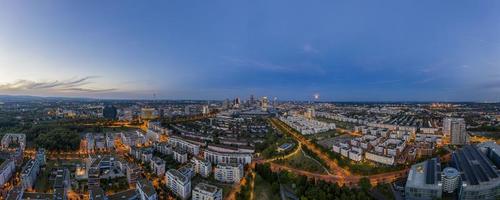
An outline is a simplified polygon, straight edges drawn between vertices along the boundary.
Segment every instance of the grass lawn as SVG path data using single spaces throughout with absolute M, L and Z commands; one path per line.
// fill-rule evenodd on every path
M 278 199 L 280 198 L 279 194 L 273 194 L 271 190 L 271 185 L 263 179 L 260 175 L 256 174 L 255 178 L 254 199 L 263 200 L 271 200 Z
M 311 172 L 319 173 L 323 173 L 325 174 L 327 173 L 323 167 L 317 162 L 313 159 L 308 157 L 301 151 L 301 152 L 289 158 L 288 159 L 275 161 L 276 163 L 291 167 L 300 169 L 305 170 Z

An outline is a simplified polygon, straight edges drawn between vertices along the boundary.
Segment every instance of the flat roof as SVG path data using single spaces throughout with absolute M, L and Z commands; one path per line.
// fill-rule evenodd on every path
M 199 184 L 195 186 L 195 190 L 200 190 L 205 191 L 211 193 L 215 193 L 220 189 L 216 186 L 204 183 L 199 183 Z
M 156 192 L 151 182 L 145 179 L 140 179 L 139 182 L 140 189 L 149 197 L 150 197 L 157 193 Z
M 64 188 L 56 188 L 54 191 L 54 196 L 53 194 L 54 199 L 58 200 L 62 200 L 65 199 L 66 195 L 65 190 Z
M 183 182 L 186 182 L 187 181 L 187 177 L 185 176 L 177 170 L 175 169 L 171 169 L 166 172 L 169 173 L 173 175 L 173 176 L 177 178 Z
M 22 197 L 22 199 L 48 199 L 46 200 L 52 199 L 54 198 L 54 194 L 46 193 L 29 193 L 25 192 Z
M 480 151 L 475 147 L 471 145 L 467 145 L 462 148 L 456 151 L 452 155 L 452 165 L 460 172 L 462 177 L 462 181 L 466 181 L 470 185 L 479 185 L 484 182 L 488 182 L 499 177 L 500 173 L 496 168 L 494 164 L 489 160 L 485 154 Z
M 95 186 L 91 186 L 90 188 L 89 186 L 89 191 L 90 199 L 97 200 L 105 200 L 106 198 L 106 196 L 103 189 L 101 187 Z
M 436 189 L 440 188 L 439 183 L 441 180 L 440 174 L 441 174 L 440 166 L 440 162 L 438 158 L 434 158 L 417 164 L 412 165 L 407 178 L 406 187 L 419 188 Z
M 8 193 L 6 200 L 15 200 L 19 199 L 19 196 L 23 195 L 24 190 L 22 186 L 21 185 L 17 185 L 19 186 L 15 186 L 12 190 L 11 189 Z

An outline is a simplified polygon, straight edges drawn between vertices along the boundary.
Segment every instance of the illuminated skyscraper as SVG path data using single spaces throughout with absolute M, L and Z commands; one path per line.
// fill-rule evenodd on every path
M 268 98 L 264 96 L 263 98 L 262 96 L 261 103 L 261 108 L 263 111 L 267 111 L 268 106 L 269 102 Z

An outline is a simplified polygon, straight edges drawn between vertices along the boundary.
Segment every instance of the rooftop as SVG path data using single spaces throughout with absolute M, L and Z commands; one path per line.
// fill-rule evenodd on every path
M 45 193 L 29 193 L 25 192 L 22 197 L 22 199 L 34 199 L 43 200 L 41 199 L 51 200 L 55 197 L 54 196 L 53 194 Z
M 96 186 L 92 186 L 90 187 L 89 188 L 89 194 L 91 198 L 89 199 L 98 200 L 104 200 L 107 198 L 105 198 L 106 196 L 103 189 L 100 187 Z
M 176 178 L 180 180 L 182 182 L 186 182 L 188 180 L 186 176 L 185 176 L 177 170 L 175 169 L 171 169 L 167 171 L 167 174 L 171 174 L 172 175 Z
M 204 183 L 198 183 L 200 184 L 196 185 L 195 190 L 201 190 L 211 193 L 215 193 L 217 192 L 219 188 L 215 186 Z
M 475 147 L 471 145 L 467 145 L 462 148 L 456 151 L 452 155 L 452 166 L 458 170 L 461 174 L 462 181 L 467 183 L 469 185 L 479 185 L 493 180 L 499 178 L 500 173 L 496 166 L 489 159 L 485 154 L 480 151 Z
M 432 158 L 434 159 L 427 160 L 423 162 L 413 165 L 412 166 L 409 172 L 407 180 L 406 187 L 421 188 L 436 188 L 440 187 L 441 177 L 441 167 L 440 163 L 439 158 Z
M 149 197 L 150 197 L 157 193 L 156 192 L 151 182 L 145 179 L 140 179 L 137 185 L 139 186 L 137 187 L 141 190 Z
M 36 160 L 32 159 L 30 160 L 29 160 L 27 164 L 24 167 L 22 172 L 22 176 L 27 175 L 29 175 L 30 174 L 32 170 L 35 165 Z
M 54 192 L 53 196 L 55 200 L 62 200 L 67 198 L 65 198 L 66 196 L 65 189 L 61 188 L 56 188 L 54 191 Z

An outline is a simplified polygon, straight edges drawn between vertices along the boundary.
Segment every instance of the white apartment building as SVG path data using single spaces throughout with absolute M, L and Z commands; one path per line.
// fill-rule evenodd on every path
M 373 152 L 366 152 L 365 155 L 365 159 L 375 162 L 387 165 L 394 165 L 395 161 L 395 157 L 393 156 L 387 156 L 383 155 Z
M 199 174 L 203 177 L 207 178 L 208 177 L 209 177 L 212 171 L 212 165 L 209 161 L 196 158 L 195 156 L 191 161 L 193 162 L 194 166 L 194 171 Z
M 187 199 L 190 197 L 191 193 L 191 180 L 189 179 L 178 171 L 179 170 L 173 169 L 171 169 L 167 171 L 166 176 L 166 183 L 168 188 L 172 190 L 174 194 L 175 194 L 182 199 Z
M 221 163 L 216 166 L 214 174 L 215 174 L 215 178 L 217 181 L 229 183 L 235 183 L 240 181 L 244 174 L 244 172 L 243 165 L 239 163 L 235 163 L 225 164 Z
M 349 158 L 350 159 L 355 161 L 359 161 L 358 162 L 362 160 L 363 156 L 363 150 L 360 148 L 355 147 L 351 147 L 350 151 L 348 152 Z
M 162 153 L 160 154 L 169 155 L 173 153 L 172 150 L 172 146 L 169 144 L 165 142 L 156 142 L 155 144 L 154 142 L 154 147 L 156 151 Z
M 141 145 L 145 144 L 146 140 L 146 138 L 143 134 L 138 131 L 134 131 L 130 132 L 124 132 L 120 133 L 121 138 L 122 142 L 124 145 L 129 147 L 134 146 Z
M 177 169 L 179 172 L 189 179 L 191 179 L 195 176 L 195 172 L 194 165 L 193 163 L 187 163 L 187 164 Z
M 1 145 L 2 149 L 8 149 L 11 143 L 15 143 L 20 145 L 18 146 L 23 150 L 25 149 L 26 143 L 26 136 L 25 134 L 13 133 L 8 133 L 4 135 L 1 140 Z
M 177 148 L 185 149 L 187 152 L 193 155 L 199 155 L 200 145 L 191 143 L 187 141 L 180 137 L 175 136 L 171 136 L 168 141 L 169 145 L 170 143 L 172 147 Z
M 174 148 L 173 151 L 173 156 L 176 161 L 180 163 L 186 163 L 188 160 L 187 151 L 183 149 Z
M 32 190 L 38 174 L 40 167 L 38 160 L 34 159 L 32 159 L 27 162 L 27 163 L 23 168 L 21 174 L 21 182 L 23 186 L 23 188 L 27 189 Z
M 137 181 L 136 186 L 138 192 L 141 200 L 157 200 L 158 198 L 158 196 L 151 182 L 146 180 L 147 179 L 139 179 L 141 180 Z
M 226 153 L 213 151 L 209 150 L 205 150 L 204 153 L 204 159 L 210 161 L 210 162 L 215 164 L 224 163 L 228 163 L 235 162 L 245 164 L 251 163 L 252 159 L 252 154 L 246 153 Z
M 160 133 L 152 130 L 150 129 L 149 128 L 146 132 L 146 139 L 151 142 L 158 142 L 160 139 Z
M 222 200 L 222 189 L 215 186 L 204 183 L 198 183 L 200 184 L 196 185 L 192 192 L 192 200 Z
M 164 175 L 165 173 L 166 164 L 164 160 L 158 157 L 152 157 L 150 164 L 151 168 L 151 169 L 153 172 L 155 174 L 160 177 Z
M 4 161 L 0 166 L 0 185 L 4 185 L 12 176 L 14 172 L 15 168 L 15 164 L 14 161 L 9 159 L 9 160 Z
M 314 134 L 322 132 L 324 132 L 335 129 L 336 127 L 334 123 L 330 123 L 322 122 L 312 119 L 308 119 L 302 116 L 296 116 L 298 117 L 291 116 L 285 117 L 281 116 L 280 119 L 282 121 L 299 132 L 304 135 Z

